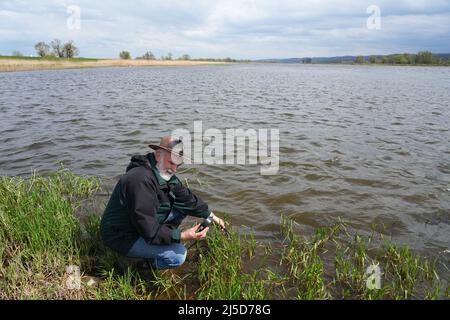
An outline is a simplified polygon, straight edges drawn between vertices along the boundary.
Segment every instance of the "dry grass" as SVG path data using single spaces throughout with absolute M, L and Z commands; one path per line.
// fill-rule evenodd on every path
M 63 60 L 17 59 L 0 59 L 0 72 L 27 71 L 37 70 L 60 69 L 92 68 L 105 67 L 119 67 L 152 66 L 188 66 L 214 64 L 226 64 L 226 62 L 195 61 L 181 60 L 131 60 L 109 59 L 103 59 L 91 61 Z

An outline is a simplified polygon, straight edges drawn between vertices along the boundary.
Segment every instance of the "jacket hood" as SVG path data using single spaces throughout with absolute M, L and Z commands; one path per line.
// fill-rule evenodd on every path
M 126 168 L 126 172 L 136 167 L 144 167 L 150 169 L 155 161 L 153 153 L 150 153 L 146 155 L 136 155 L 132 156 L 130 162 Z
M 155 176 L 157 180 L 160 185 L 164 185 L 167 183 L 172 184 L 176 184 L 180 183 L 179 179 L 174 174 L 169 181 L 165 181 L 161 176 L 158 169 L 156 167 L 156 160 L 153 152 L 146 155 L 136 155 L 132 156 L 129 164 L 126 169 L 126 173 L 127 172 L 134 168 L 139 167 L 143 167 L 151 170 Z

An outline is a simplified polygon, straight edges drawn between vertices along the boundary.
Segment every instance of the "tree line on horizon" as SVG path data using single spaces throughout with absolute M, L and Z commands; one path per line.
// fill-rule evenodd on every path
M 184 54 L 179 57 L 175 59 L 170 51 L 167 55 L 163 55 L 158 59 L 164 61 L 176 60 L 199 61 L 223 62 L 249 62 L 252 60 L 241 60 L 233 59 L 229 57 L 223 58 L 193 58 L 188 54 Z M 137 60 L 158 60 L 155 55 L 150 51 L 148 51 L 142 55 L 135 58 Z M 118 54 L 120 58 L 126 60 L 132 59 L 131 53 L 128 51 L 122 51 Z
M 329 63 L 345 63 L 368 64 L 410 65 L 450 65 L 450 56 L 446 59 L 438 56 L 429 51 L 420 51 L 416 54 L 409 54 L 409 53 L 385 55 L 356 56 L 353 60 L 346 60 L 326 61 Z M 44 58 L 48 57 L 53 58 L 73 58 L 79 55 L 79 50 L 72 39 L 64 43 L 59 39 L 55 39 L 48 44 L 43 41 L 36 43 L 34 47 L 38 56 Z M 250 62 L 253 60 L 245 59 L 233 59 L 229 57 L 223 58 L 198 58 L 194 59 L 188 54 L 183 54 L 175 60 L 183 60 L 221 62 Z M 158 60 L 152 52 L 147 50 L 143 55 L 135 57 L 136 60 Z M 307 57 L 301 59 L 301 63 L 305 64 L 320 63 L 324 63 L 314 58 Z M 119 53 L 119 57 L 125 60 L 132 59 L 131 52 L 123 50 Z M 159 60 L 174 60 L 173 55 L 170 52 L 166 55 L 162 55 Z M 15 50 L 11 55 L 17 57 L 25 56 L 19 51 Z
M 48 43 L 41 41 L 35 44 L 34 48 L 38 57 L 45 58 L 73 58 L 79 55 L 79 50 L 72 39 L 64 43 L 59 39 L 55 39 Z M 188 54 L 184 54 L 175 59 L 170 51 L 167 55 L 163 55 L 158 59 L 150 50 L 141 55 L 133 59 L 140 60 L 183 60 L 221 62 L 249 62 L 252 60 L 239 60 L 228 57 L 224 58 L 193 58 Z M 132 59 L 131 52 L 123 50 L 119 53 L 119 57 L 125 60 Z M 24 56 L 19 50 L 14 50 L 11 56 L 18 57 L 22 57 Z
M 450 66 L 450 53 L 435 54 L 429 51 L 420 51 L 416 54 L 407 53 L 399 54 L 379 55 L 353 56 L 349 55 L 345 56 L 325 57 L 308 57 L 284 59 L 267 59 L 255 60 L 259 62 L 278 63 L 276 62 L 289 63 L 314 64 L 374 64 L 397 65 L 433 65 Z
M 443 59 L 435 55 L 429 51 L 421 51 L 416 54 L 408 54 L 408 53 L 388 55 L 384 56 L 369 56 L 367 60 L 365 56 L 357 56 L 354 62 L 358 64 L 370 63 L 371 64 L 384 64 L 415 65 L 450 65 L 450 59 Z
M 139 60 L 157 60 L 156 56 L 150 51 L 145 52 L 142 56 L 138 56 L 134 59 Z M 122 51 L 119 53 L 119 57 L 126 60 L 128 59 L 132 59 L 131 54 L 129 51 Z M 173 54 L 169 52 L 165 57 L 164 55 L 160 57 L 160 60 L 173 60 Z M 191 59 L 190 55 L 186 54 L 185 54 L 181 56 L 176 60 L 191 60 Z

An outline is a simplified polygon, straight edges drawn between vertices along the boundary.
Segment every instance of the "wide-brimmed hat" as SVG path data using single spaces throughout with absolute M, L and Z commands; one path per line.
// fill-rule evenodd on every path
M 161 149 L 167 151 L 172 154 L 172 159 L 177 163 L 181 163 L 185 161 L 189 162 L 191 160 L 183 156 L 183 149 L 182 142 L 181 138 L 177 138 L 172 136 L 163 136 L 159 144 L 149 144 L 148 146 L 154 150 L 156 151 L 157 150 Z

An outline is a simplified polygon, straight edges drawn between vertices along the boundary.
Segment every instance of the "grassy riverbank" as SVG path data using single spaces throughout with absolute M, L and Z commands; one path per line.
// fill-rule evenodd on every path
M 27 71 L 37 70 L 58 69 L 96 68 L 105 67 L 110 67 L 161 66 L 188 66 L 210 64 L 224 64 L 227 62 L 200 61 L 186 60 L 142 60 L 102 59 L 80 58 L 69 58 L 71 59 L 57 58 L 19 57 L 7 56 L 0 56 L 0 72 Z
M 95 178 L 77 176 L 65 169 L 46 177 L 34 176 L 26 179 L 6 177 L 0 178 L 0 299 L 280 299 L 404 299 L 419 298 L 432 299 L 449 297 L 448 280 L 439 278 L 437 262 L 423 258 L 404 247 L 397 247 L 375 231 L 370 237 L 348 233 L 345 224 L 339 222 L 327 228 L 319 229 L 314 234 L 307 237 L 300 236 L 296 230 L 295 222 L 288 218 L 283 218 L 280 231 L 284 239 L 283 244 L 279 247 L 258 243 L 250 236 L 240 236 L 233 230 L 229 238 L 213 229 L 208 234 L 207 240 L 196 244 L 189 252 L 186 264 L 175 270 L 154 272 L 141 266 L 140 262 L 120 258 L 102 246 L 99 236 L 99 216 L 93 213 L 94 194 L 101 190 L 101 182 Z M 382 289 L 367 289 L 367 267 L 377 263 L 382 273 Z M 79 266 L 81 273 L 81 282 L 80 286 L 71 276 L 74 269 L 68 266 Z

